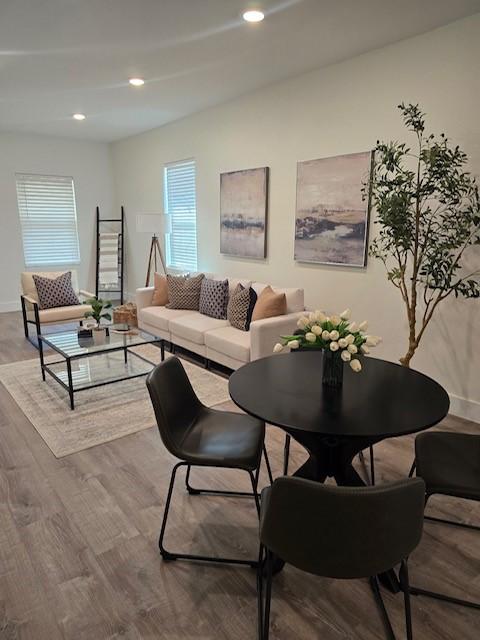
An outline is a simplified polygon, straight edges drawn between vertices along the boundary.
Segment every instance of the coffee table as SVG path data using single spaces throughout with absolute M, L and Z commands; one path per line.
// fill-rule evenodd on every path
M 110 330 L 100 342 L 90 338 L 81 338 L 76 330 L 68 331 L 38 336 L 40 362 L 42 377 L 45 382 L 47 373 L 68 392 L 71 410 L 75 408 L 74 393 L 146 375 L 150 372 L 155 364 L 132 349 L 139 346 L 151 344 L 159 344 L 162 361 L 164 357 L 164 339 L 140 330 L 134 334 L 118 333 Z M 45 361 L 44 352 L 45 344 L 61 357 L 53 361 Z

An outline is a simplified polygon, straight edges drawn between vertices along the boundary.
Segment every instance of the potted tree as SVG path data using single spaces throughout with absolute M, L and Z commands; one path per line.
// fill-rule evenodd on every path
M 370 245 L 370 254 L 384 263 L 389 281 L 398 289 L 404 304 L 409 327 L 408 347 L 404 356 L 400 358 L 401 364 L 408 367 L 437 308 L 448 297 L 478 298 L 480 294 L 480 266 L 478 246 L 480 242 L 480 207 L 478 186 L 475 179 L 465 168 L 468 156 L 457 146 L 453 146 L 443 133 L 438 136 L 425 133 L 425 115 L 417 105 L 399 105 L 406 128 L 415 135 L 416 148 L 413 152 L 404 142 L 378 142 L 375 149 L 375 158 L 371 186 L 372 202 L 376 209 L 379 232 Z M 368 197 L 369 185 L 364 185 L 364 197 Z

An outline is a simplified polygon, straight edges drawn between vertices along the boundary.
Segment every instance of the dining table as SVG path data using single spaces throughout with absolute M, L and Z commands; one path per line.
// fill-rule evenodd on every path
M 437 424 L 448 414 L 449 398 L 444 388 L 435 380 L 413 369 L 388 361 L 372 357 L 362 357 L 362 370 L 356 373 L 345 363 L 341 387 L 330 387 L 322 384 L 322 351 L 306 350 L 273 355 L 253 361 L 236 370 L 229 378 L 229 393 L 234 403 L 248 414 L 285 431 L 307 451 L 309 457 L 292 475 L 320 482 L 333 478 L 339 486 L 363 486 L 367 483 L 353 466 L 354 457 L 365 449 L 383 440 L 420 432 Z M 398 591 L 398 582 L 390 575 L 381 580 L 394 591 Z

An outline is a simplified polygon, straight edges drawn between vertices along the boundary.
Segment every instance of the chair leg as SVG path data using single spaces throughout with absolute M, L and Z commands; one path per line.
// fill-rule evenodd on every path
M 439 523 L 446 524 L 463 528 L 471 530 L 480 531 L 480 526 L 476 525 L 472 525 L 467 523 L 440 518 L 434 516 L 424 515 L 424 519 L 429 521 Z
M 257 574 L 257 634 L 258 640 L 263 640 L 263 628 L 264 624 L 263 619 L 264 619 L 263 612 L 263 582 L 264 560 L 264 548 L 262 544 L 260 544 L 258 561 Z
M 378 576 L 374 576 L 369 579 L 370 586 L 372 590 L 377 605 L 381 615 L 385 630 L 387 634 L 388 640 L 396 640 L 396 638 L 381 594 L 378 580 Z
M 403 592 L 404 596 L 405 618 L 407 636 L 407 640 L 413 640 L 413 633 L 411 612 L 410 591 L 407 560 L 402 560 L 400 568 L 399 577 L 401 588 Z
M 375 485 L 375 473 L 374 454 L 373 447 L 371 444 L 369 448 L 370 464 L 370 476 L 371 486 Z
M 263 614 L 263 635 L 261 636 L 261 640 L 269 640 L 270 616 L 271 607 L 272 589 L 273 563 L 273 557 L 271 552 L 267 549 L 266 554 L 266 576 L 265 599 L 265 604 Z
M 288 475 L 289 455 L 290 451 L 291 437 L 289 434 L 286 434 L 284 448 L 284 456 L 283 475 Z
M 412 477 L 416 469 L 416 462 L 414 459 L 414 461 L 409 472 L 408 476 L 409 478 Z
M 270 484 L 273 484 L 273 477 L 269 459 L 266 448 L 265 444 L 263 444 L 263 454 L 265 461 L 267 469 L 268 476 L 269 478 Z
M 162 558 L 166 561 L 171 561 L 179 559 L 228 564 L 248 566 L 256 568 L 258 563 L 257 560 L 247 560 L 227 558 L 214 556 L 208 556 L 171 552 L 165 549 L 163 542 L 165 534 L 169 510 L 177 471 L 180 466 L 187 466 L 187 473 L 190 466 L 185 462 L 179 462 L 174 467 L 172 471 L 164 512 L 159 539 L 159 548 Z M 249 472 L 252 482 L 252 487 L 255 487 L 255 480 L 252 472 Z M 256 495 L 256 499 L 257 513 L 259 513 L 259 504 L 258 495 Z

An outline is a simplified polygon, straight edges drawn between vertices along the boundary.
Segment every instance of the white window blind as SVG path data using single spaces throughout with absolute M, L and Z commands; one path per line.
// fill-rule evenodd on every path
M 73 177 L 36 175 L 32 174 L 16 174 L 17 196 L 19 213 L 21 224 L 25 261 L 25 266 L 48 266 L 78 264 L 80 259 Z
M 189 160 L 166 165 L 164 172 L 164 183 L 165 213 L 171 217 L 171 232 L 167 237 L 167 265 L 177 269 L 195 271 L 197 267 L 196 203 L 196 170 L 194 160 Z

